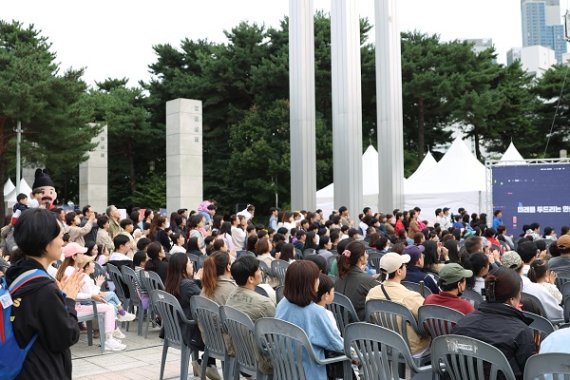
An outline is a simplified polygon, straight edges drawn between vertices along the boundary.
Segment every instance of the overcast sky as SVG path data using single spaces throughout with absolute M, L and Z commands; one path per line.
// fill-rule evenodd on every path
M 129 77 L 133 86 L 139 80 L 149 80 L 148 65 L 156 60 L 151 46 L 161 43 L 170 43 L 177 47 L 183 38 L 195 39 L 204 38 L 214 41 L 224 41 L 224 32 L 244 20 L 275 26 L 288 12 L 288 0 L 168 0 L 159 1 L 139 0 L 53 0 L 14 0 L 1 2 L 0 17 L 4 20 L 17 20 L 27 24 L 32 23 L 48 37 L 62 67 L 86 68 L 85 78 L 89 84 L 110 77 Z M 439 34 L 443 40 L 474 38 L 492 38 L 499 55 L 498 61 L 503 64 L 506 60 L 506 51 L 512 47 L 522 45 L 520 14 L 520 0 L 399 0 L 401 31 L 419 30 L 423 32 Z M 358 0 L 361 16 L 366 17 L 374 24 L 374 0 Z M 330 0 L 315 0 L 315 9 L 330 10 Z M 561 0 L 561 7 L 564 14 L 570 0 Z

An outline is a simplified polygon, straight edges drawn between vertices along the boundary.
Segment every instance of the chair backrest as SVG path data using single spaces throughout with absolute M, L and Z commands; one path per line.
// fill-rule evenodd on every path
M 433 338 L 443 335 L 450 334 L 452 330 L 460 319 L 464 317 L 464 314 L 456 310 L 444 306 L 436 305 L 421 305 L 418 311 L 418 325 Z
M 181 347 L 184 343 L 181 326 L 182 326 L 181 321 L 185 319 L 184 313 L 177 299 L 172 295 L 161 290 L 154 290 L 151 294 L 152 303 L 157 310 L 161 318 L 161 325 L 164 329 L 164 339 L 168 340 L 169 344 L 175 347 Z
M 196 273 L 203 265 L 204 259 L 205 261 L 204 255 L 200 256 L 196 255 L 197 254 L 188 253 L 187 255 L 190 261 L 192 261 L 194 269 L 194 273 Z
M 539 298 L 533 295 L 528 293 L 522 292 L 524 298 L 530 300 L 537 309 L 537 311 L 541 316 L 545 316 L 547 315 L 542 303 Z
M 399 372 L 399 366 L 402 356 L 407 366 L 411 368 L 412 372 L 417 372 L 417 368 L 415 364 L 408 346 L 402 337 L 398 334 L 390 330 L 380 326 L 362 322 L 349 324 L 346 328 L 344 337 L 345 353 L 349 357 L 353 351 L 358 358 L 361 365 L 361 380 L 369 380 L 400 379 Z
M 570 268 L 568 267 L 562 267 L 560 268 L 554 268 L 553 271 L 556 272 L 557 278 L 556 276 L 555 284 L 561 291 L 564 285 L 564 284 L 570 282 Z
M 245 250 L 239 250 L 235 252 L 238 258 L 242 256 L 251 256 L 255 257 L 255 253 Z
M 535 354 L 528 359 L 525 365 L 523 380 L 544 380 L 548 379 L 559 380 L 565 380 L 570 378 L 570 353 L 543 353 L 541 354 Z
M 316 250 L 313 248 L 305 248 L 303 252 L 303 256 L 314 254 L 316 254 Z
M 248 315 L 234 308 L 227 306 L 220 306 L 220 316 L 225 329 L 231 338 L 233 346 L 237 348 L 235 351 L 237 360 L 241 369 L 245 369 L 251 372 L 255 371 L 257 368 L 256 349 L 255 328 L 254 324 Z
M 334 299 L 330 305 L 326 305 L 326 308 L 332 312 L 334 316 L 339 330 L 343 336 L 346 326 L 351 323 L 359 322 L 359 319 L 354 307 L 350 299 L 344 295 L 337 292 L 335 292 Z
M 261 295 L 269 298 L 269 294 L 267 292 L 264 288 L 260 286 L 256 286 L 255 291 L 257 293 Z
M 295 259 L 299 260 L 304 258 L 303 253 L 300 249 L 296 248 L 295 249 Z
M 284 286 L 282 285 L 275 288 L 276 299 L 276 302 L 279 303 L 284 296 L 283 297 Z
M 95 270 L 93 274 L 94 279 L 95 278 L 101 275 L 105 276 L 105 278 L 107 273 L 105 270 L 98 262 L 94 262 L 95 266 Z
M 150 293 L 154 290 L 164 290 L 165 288 L 161 278 L 156 272 L 144 270 L 140 272 L 140 277 L 142 284 L 146 291 Z
M 369 253 L 369 255 L 368 260 L 370 265 L 375 268 L 376 272 L 376 273 L 380 273 L 380 259 L 382 258 L 383 254 L 384 253 L 376 252 L 374 253 Z
M 263 261 L 259 260 L 258 259 L 259 267 L 262 272 L 263 282 L 267 282 L 267 280 L 269 269 L 268 265 Z
M 333 262 L 337 260 L 338 255 L 331 255 L 327 260 L 327 268 L 330 272 L 331 267 Z
M 401 284 L 407 288 L 407 289 L 420 293 L 424 298 L 432 294 L 432 291 L 428 288 L 425 285 L 424 281 L 420 281 L 420 283 L 411 282 L 407 281 L 401 281 Z
M 257 344 L 261 352 L 265 353 L 270 357 L 273 367 L 273 380 L 288 380 L 292 379 L 301 380 L 306 380 L 302 359 L 304 355 L 308 355 L 315 362 L 315 355 L 310 342 L 305 332 L 299 327 L 291 323 L 273 318 L 259 318 L 255 324 L 255 333 Z
M 122 274 L 118 267 L 112 264 L 106 263 L 107 271 L 112 281 L 115 286 L 115 290 L 114 291 L 119 299 L 124 305 L 126 302 L 126 296 L 123 287 L 124 282 Z
M 471 289 L 465 289 L 460 297 L 471 302 L 475 308 L 477 308 L 481 302 L 485 301 L 484 300 L 483 296 L 475 291 Z
M 366 321 L 386 328 L 400 334 L 409 345 L 407 330 L 408 323 L 419 335 L 421 333 L 416 320 L 410 310 L 405 306 L 399 303 L 392 301 L 380 299 L 375 300 L 370 300 L 366 302 L 365 311 Z
M 199 296 L 193 296 L 190 300 L 191 309 L 193 318 L 198 322 L 202 334 L 202 338 L 212 357 L 216 357 L 223 360 L 226 350 L 222 332 L 222 324 L 220 318 L 219 305 L 215 302 L 205 297 Z
M 129 267 L 125 265 L 121 267 L 121 271 L 123 276 L 123 280 L 129 288 L 130 298 L 130 302 L 137 307 L 141 306 L 141 302 L 138 291 L 137 286 L 137 275 L 135 271 Z
M 503 353 L 498 349 L 484 342 L 469 337 L 451 334 L 437 337 L 432 342 L 431 356 L 433 371 L 441 375 L 445 372 L 451 380 L 479 379 L 496 380 L 498 373 L 502 373 L 506 380 L 516 380 L 508 361 Z
M 525 316 L 533 320 L 529 327 L 541 333 L 543 338 L 547 336 L 555 330 L 553 324 L 546 318 L 531 312 L 523 311 L 522 312 Z
M 285 274 L 287 269 L 289 265 L 289 262 L 282 260 L 273 260 L 271 263 L 271 270 L 276 277 L 278 278 L 280 285 L 284 285 L 285 279 Z

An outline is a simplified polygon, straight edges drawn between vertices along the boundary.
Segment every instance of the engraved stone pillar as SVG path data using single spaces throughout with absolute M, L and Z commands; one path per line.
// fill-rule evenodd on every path
M 167 176 L 166 180 L 167 206 L 168 214 L 182 208 L 195 209 L 203 199 L 203 168 L 202 145 L 202 102 L 197 100 L 184 99 L 180 98 L 166 102 L 166 160 Z
M 289 25 L 289 63 L 290 97 L 290 135 L 291 157 L 291 209 L 301 209 L 316 210 L 316 169 L 315 136 L 315 89 L 313 0 L 290 0 Z
M 358 214 L 363 207 L 362 156 L 362 112 L 361 95 L 360 24 L 357 0 L 332 0 L 331 7 L 331 42 L 332 64 L 332 106 L 333 128 L 333 157 L 334 201 L 335 207 L 346 206 L 353 216 Z
M 88 152 L 88 159 L 79 165 L 79 206 L 82 207 L 86 205 L 92 206 L 93 210 L 99 213 L 104 213 L 108 204 L 108 148 L 107 125 L 105 125 L 99 134 L 93 138 L 92 143 L 97 145 L 92 151 Z

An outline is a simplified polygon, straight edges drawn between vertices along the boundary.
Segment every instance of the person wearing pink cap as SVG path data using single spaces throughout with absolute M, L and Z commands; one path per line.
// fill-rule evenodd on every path
M 412 291 L 403 286 L 401 282 L 406 276 L 407 269 L 406 264 L 410 262 L 411 257 L 407 254 L 400 254 L 393 252 L 387 252 L 380 260 L 380 268 L 382 273 L 386 280 L 369 291 L 366 301 L 377 299 L 386 299 L 405 305 L 412 313 L 417 320 L 419 307 L 423 305 L 424 299 L 418 292 Z M 420 356 L 428 349 L 430 342 L 430 338 L 418 335 L 412 327 L 408 325 L 407 332 L 411 353 L 416 357 Z

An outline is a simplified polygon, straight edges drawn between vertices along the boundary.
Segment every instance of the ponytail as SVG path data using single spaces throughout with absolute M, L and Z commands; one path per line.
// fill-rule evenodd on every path
M 229 254 L 225 252 L 217 251 L 206 258 L 203 265 L 202 286 L 204 293 L 208 298 L 212 298 L 214 295 L 217 287 L 218 277 L 224 274 L 228 265 L 230 262 Z
M 352 241 L 346 245 L 345 249 L 338 257 L 338 268 L 339 276 L 342 280 L 348 273 L 352 267 L 356 266 L 361 256 L 365 255 L 366 251 L 365 247 L 363 243 L 359 241 Z

